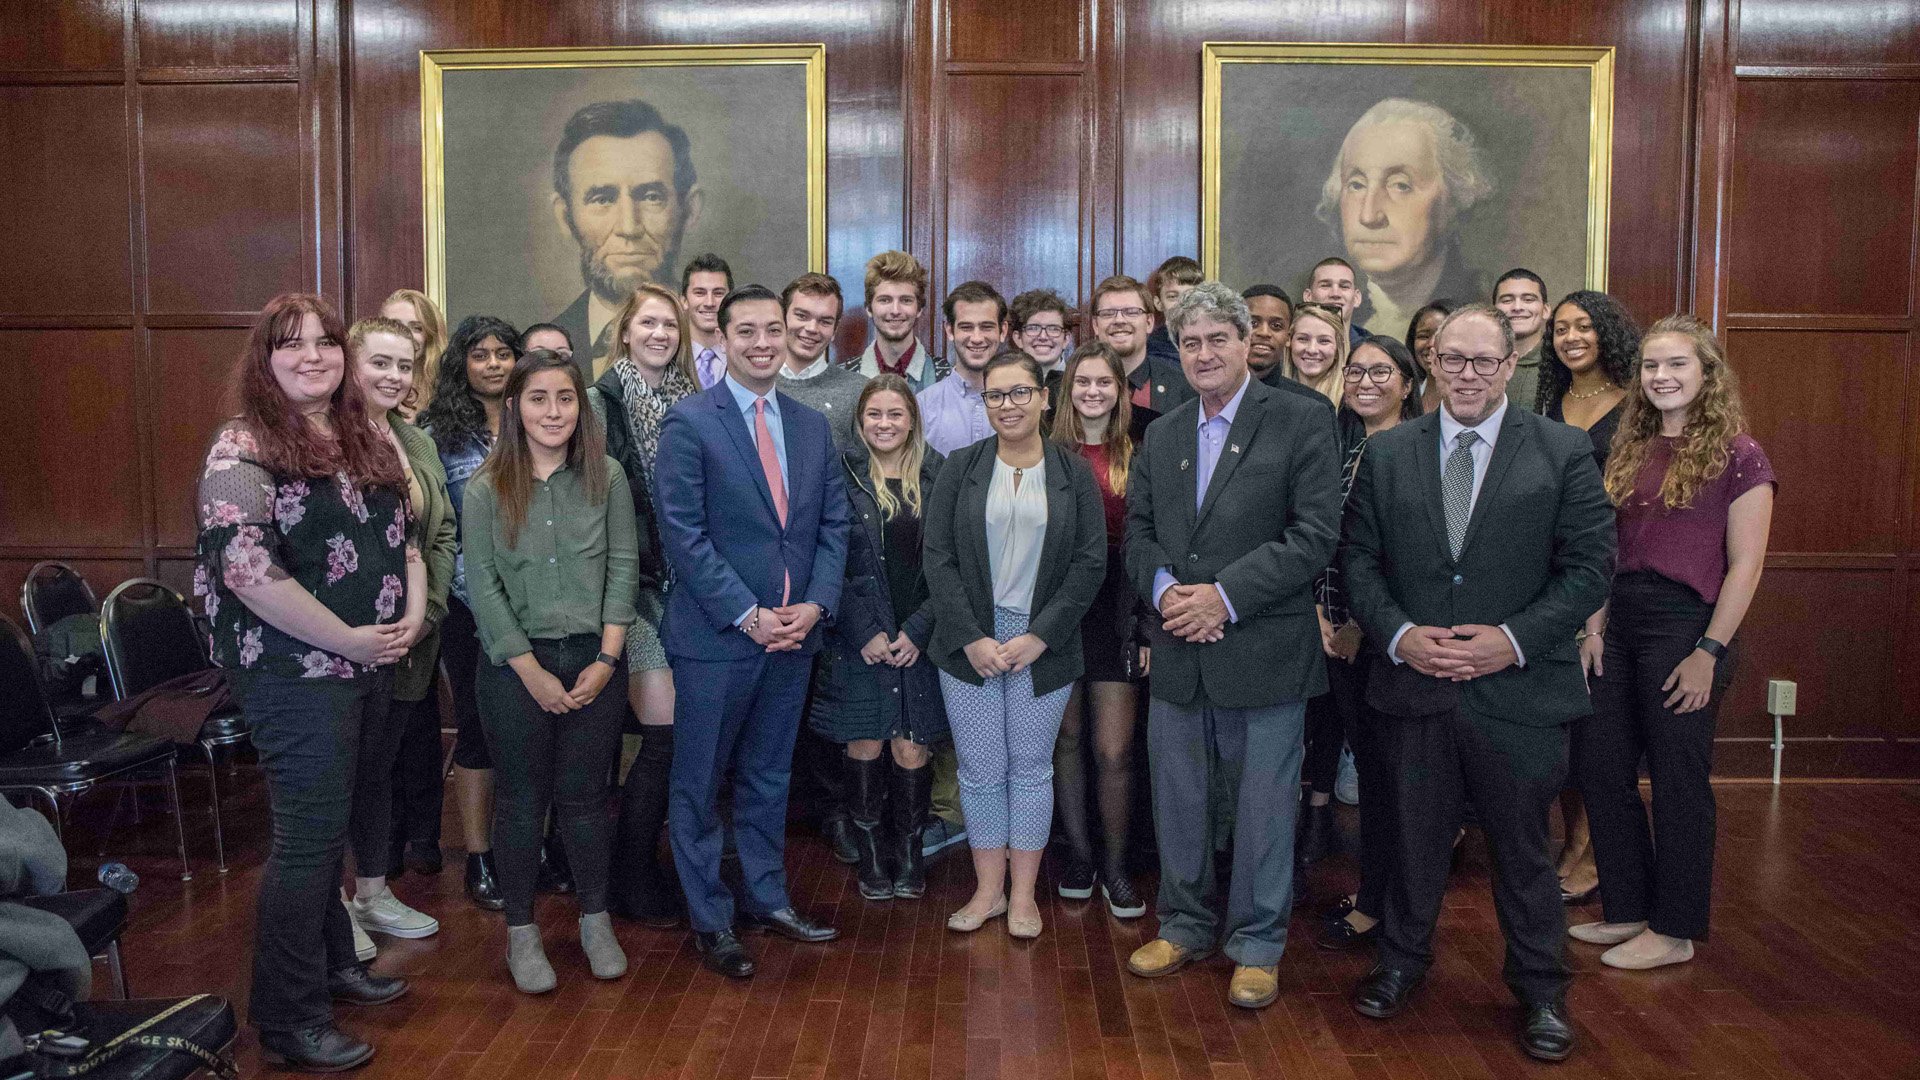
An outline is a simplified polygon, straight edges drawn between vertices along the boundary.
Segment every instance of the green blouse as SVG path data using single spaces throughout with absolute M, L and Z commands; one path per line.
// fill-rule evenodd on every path
M 462 517 L 466 579 L 481 643 L 490 662 L 501 664 L 531 650 L 530 639 L 557 639 L 580 634 L 600 635 L 606 625 L 630 626 L 634 621 L 638 566 L 638 545 L 635 514 L 628 479 L 617 461 L 607 458 L 608 493 L 601 506 L 589 503 L 579 471 L 564 466 L 544 481 L 534 480 L 526 517 L 513 546 L 508 546 L 490 475 L 478 473 L 465 489 Z

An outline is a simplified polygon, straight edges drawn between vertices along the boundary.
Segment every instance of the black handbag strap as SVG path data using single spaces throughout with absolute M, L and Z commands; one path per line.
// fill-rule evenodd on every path
M 62 1060 L 41 1052 L 38 1076 L 48 1078 L 68 1078 L 86 1075 L 130 1049 L 152 1049 L 185 1053 L 198 1059 L 221 1080 L 236 1080 L 238 1074 L 234 1063 L 225 1052 L 211 1050 L 183 1036 L 147 1034 L 146 1032 L 183 1010 L 207 999 L 210 995 L 200 994 L 184 999 L 91 1050 L 78 1060 Z M 59 1034 L 50 1031 L 34 1041 L 35 1048 L 50 1035 Z

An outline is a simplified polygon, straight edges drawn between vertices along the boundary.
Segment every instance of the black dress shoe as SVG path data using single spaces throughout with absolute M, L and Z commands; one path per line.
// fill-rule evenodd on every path
M 1535 1059 L 1555 1062 L 1564 1060 L 1570 1056 L 1574 1040 L 1574 1032 L 1569 1021 L 1566 1007 L 1562 1002 L 1527 1005 L 1520 1032 L 1520 1041 L 1525 1052 Z
M 1351 1002 L 1356 1011 L 1371 1018 L 1384 1019 L 1394 1017 L 1404 1010 L 1412 994 L 1424 977 L 1405 970 L 1376 966 L 1356 987 L 1352 995 Z
M 807 943 L 819 943 L 833 940 L 839 936 L 838 930 L 832 927 L 812 922 L 790 907 L 766 914 L 741 913 L 738 920 L 744 928 L 762 931 L 769 931 L 798 942 Z
M 731 978 L 747 978 L 753 975 L 757 965 L 748 955 L 734 932 L 730 929 L 711 933 L 695 932 L 695 944 L 702 957 L 703 965 L 717 974 Z
M 1315 944 L 1322 949 L 1336 951 L 1349 950 L 1373 943 L 1379 936 L 1382 924 L 1379 920 L 1367 930 L 1357 930 L 1345 916 L 1328 920 L 1324 931 Z
M 480 853 L 471 853 L 467 856 L 465 874 L 465 890 L 472 902 L 483 909 L 492 911 L 504 910 L 505 903 L 493 866 L 492 851 Z
M 854 837 L 852 824 L 846 816 L 833 816 L 822 821 L 821 830 L 831 849 L 833 855 L 836 860 L 847 865 L 857 865 L 860 861 L 860 851 Z
M 1343 894 L 1332 904 L 1321 910 L 1320 917 L 1324 920 L 1330 921 L 1343 919 L 1345 915 L 1355 909 L 1355 903 L 1353 898 Z
M 370 1060 L 374 1053 L 372 1046 L 343 1032 L 329 1023 L 294 1031 L 259 1031 L 263 1060 L 270 1065 L 302 1072 L 336 1072 L 354 1068 Z
M 442 853 L 438 844 L 418 843 L 408 843 L 403 860 L 404 867 L 425 876 L 434 876 L 441 873 L 444 865 Z
M 352 1005 L 367 1006 L 381 1005 L 394 1000 L 406 993 L 409 984 L 404 978 L 374 974 L 366 963 L 356 963 L 328 973 L 328 992 L 334 1001 Z

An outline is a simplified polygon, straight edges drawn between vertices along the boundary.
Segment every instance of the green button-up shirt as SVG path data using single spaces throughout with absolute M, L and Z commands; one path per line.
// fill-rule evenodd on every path
M 534 480 L 526 517 L 513 546 L 508 545 L 491 478 L 483 473 L 472 479 L 465 492 L 462 521 L 467 582 L 482 647 L 490 661 L 498 665 L 531 650 L 530 639 L 557 639 L 580 634 L 600 635 L 605 625 L 631 626 L 637 616 L 633 602 L 637 586 L 637 529 L 630 487 L 620 464 L 608 458 L 608 496 L 599 507 L 589 503 L 579 471 L 564 466 L 544 481 Z

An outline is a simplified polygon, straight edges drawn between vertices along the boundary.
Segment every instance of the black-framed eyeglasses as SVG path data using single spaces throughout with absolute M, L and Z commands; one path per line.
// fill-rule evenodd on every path
M 1099 309 L 1094 312 L 1095 317 L 1102 320 L 1117 318 L 1137 319 L 1147 315 L 1146 309 L 1141 307 L 1129 307 L 1127 308 L 1105 308 Z
M 1040 324 L 1028 324 L 1023 327 L 1021 332 L 1031 337 L 1044 340 L 1057 339 L 1062 339 L 1067 335 L 1066 327 Z
M 1506 357 L 1467 356 L 1456 353 L 1438 353 L 1434 360 L 1444 372 L 1451 374 L 1461 374 L 1471 362 L 1474 372 L 1483 377 L 1491 377 L 1497 373 L 1501 364 L 1505 362 Z
M 1364 379 L 1378 386 L 1384 386 L 1389 383 L 1398 370 L 1395 366 L 1389 364 L 1364 367 L 1350 365 L 1344 369 L 1344 381 L 1350 384 L 1358 384 Z
M 1009 402 L 1021 406 L 1028 405 L 1039 391 L 1038 387 L 1028 386 L 1019 386 L 1006 390 L 987 390 L 981 393 L 982 401 L 988 409 L 998 409 Z

